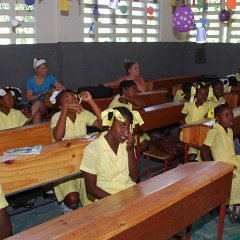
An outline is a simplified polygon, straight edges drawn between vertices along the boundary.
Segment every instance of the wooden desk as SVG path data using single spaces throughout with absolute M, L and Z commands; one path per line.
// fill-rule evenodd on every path
M 53 182 L 64 177 L 79 173 L 79 169 L 83 154 L 84 147 L 93 139 L 97 137 L 95 136 L 90 140 L 81 138 L 67 141 L 63 141 L 44 145 L 42 150 L 39 155 L 20 156 L 14 157 L 13 155 L 10 160 L 6 162 L 0 164 L 0 183 L 2 186 L 5 194 L 8 195 L 22 191 L 30 188 L 39 186 L 48 183 Z
M 204 162 L 200 163 L 189 163 L 152 178 L 130 188 L 74 211 L 32 228 L 26 231 L 9 238 L 13 240 L 34 239 L 120 239 L 129 239 L 133 240 L 146 239 L 152 240 L 161 239 L 161 240 L 168 239 L 191 224 L 210 211 L 220 205 L 220 214 L 218 230 L 218 240 L 222 239 L 223 228 L 225 209 L 225 202 L 229 198 L 231 187 L 233 166 L 222 162 Z M 190 239 L 190 232 L 188 232 L 187 239 Z
M 52 142 L 52 134 L 50 126 L 50 122 L 45 122 L 37 124 L 33 124 L 21 127 L 4 130 L 0 130 L 0 142 L 1 140 L 0 149 L 0 156 L 4 151 L 8 149 L 20 147 L 32 146 L 40 144 L 47 144 Z
M 167 91 L 163 90 L 157 90 L 159 91 L 154 91 L 142 93 L 139 93 L 138 96 L 146 103 L 146 107 L 148 106 L 152 106 L 161 104 L 166 103 L 167 97 Z M 107 109 L 114 98 L 115 97 L 109 97 L 111 98 L 94 99 L 96 103 L 99 107 L 102 111 L 103 110 Z M 82 103 L 83 108 L 89 111 L 93 111 L 92 110 L 88 103 L 83 102 Z
M 155 106 L 147 107 L 143 109 L 145 110 L 140 112 L 140 113 L 144 121 L 144 123 L 141 127 L 142 131 L 146 132 L 149 131 L 159 128 L 172 125 L 172 124 L 176 124 L 180 121 L 181 117 L 181 111 L 183 107 L 183 103 L 179 103 L 169 102 L 171 103 L 166 103 Z

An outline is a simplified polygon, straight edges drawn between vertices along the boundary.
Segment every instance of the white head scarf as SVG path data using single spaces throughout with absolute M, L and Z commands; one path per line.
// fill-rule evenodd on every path
M 36 70 L 40 65 L 48 63 L 45 61 L 47 60 L 42 59 L 38 59 L 34 58 L 33 65 L 34 70 Z

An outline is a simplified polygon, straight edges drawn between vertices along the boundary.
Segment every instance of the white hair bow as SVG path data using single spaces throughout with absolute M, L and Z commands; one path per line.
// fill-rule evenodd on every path
M 4 89 L 0 89 L 0 96 L 5 96 L 6 95 L 6 91 Z
M 53 104 L 56 104 L 56 99 L 57 95 L 62 91 L 54 91 L 51 96 L 50 98 L 50 102 Z

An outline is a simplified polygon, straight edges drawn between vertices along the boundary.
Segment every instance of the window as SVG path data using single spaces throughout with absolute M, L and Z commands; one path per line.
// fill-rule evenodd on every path
M 33 12 L 34 10 L 34 6 L 28 6 L 23 3 L 18 3 L 14 1 L 8 1 L 8 3 L 4 2 L 5 1 L 0 1 L 0 45 L 13 44 L 30 44 L 35 43 L 35 20 Z M 16 20 L 18 20 L 20 25 L 16 27 L 13 27 L 12 21 L 15 19 L 15 24 L 19 24 Z
M 208 8 L 204 12 L 202 8 L 200 10 L 196 7 L 191 6 L 194 13 L 196 26 L 198 28 L 202 26 L 200 19 L 206 19 L 207 23 L 206 26 L 206 30 L 207 42 L 217 43 L 220 42 L 227 43 L 225 42 L 232 43 L 240 43 L 240 6 L 240 0 L 237 0 L 237 5 L 235 10 L 229 10 L 231 14 L 230 20 L 226 22 L 221 22 L 219 19 L 219 13 L 224 6 L 222 8 L 221 1 L 223 5 L 225 1 L 217 0 L 208 0 Z M 188 34 L 188 40 L 194 42 L 196 41 L 197 30 L 191 30 Z
M 98 8 L 100 15 L 99 17 L 94 17 L 93 14 L 94 4 L 89 3 L 89 0 L 84 0 L 84 42 L 147 42 L 154 42 L 159 41 L 159 3 L 155 3 L 146 0 L 138 1 L 133 1 L 121 0 L 119 3 L 119 8 L 115 10 L 108 7 L 109 0 L 98 0 Z M 121 11 L 121 6 L 127 6 L 127 12 L 125 15 Z M 93 34 L 89 34 L 91 23 L 94 23 L 94 30 Z M 147 9 L 151 6 L 154 10 L 152 14 L 147 13 Z

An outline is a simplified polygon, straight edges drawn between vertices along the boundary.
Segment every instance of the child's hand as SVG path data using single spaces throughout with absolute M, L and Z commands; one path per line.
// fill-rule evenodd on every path
M 121 103 L 122 103 L 126 104 L 127 102 L 126 98 L 124 96 L 120 96 L 122 97 L 119 97 L 118 101 Z
M 78 104 L 78 101 L 77 100 L 75 101 L 74 102 L 69 99 L 65 99 L 65 102 L 64 102 L 62 110 L 67 112 L 67 111 L 71 110 L 69 111 L 75 111 L 79 113 L 81 112 L 82 108 L 82 106 Z
M 91 96 L 90 92 L 86 91 L 81 92 L 79 95 L 78 93 L 79 100 L 81 97 L 82 101 L 87 102 L 89 102 L 93 100 L 92 96 Z
M 127 146 L 127 151 L 134 149 L 135 144 L 135 140 L 132 134 L 129 133 L 131 132 L 128 132 L 124 135 L 126 136 Z

